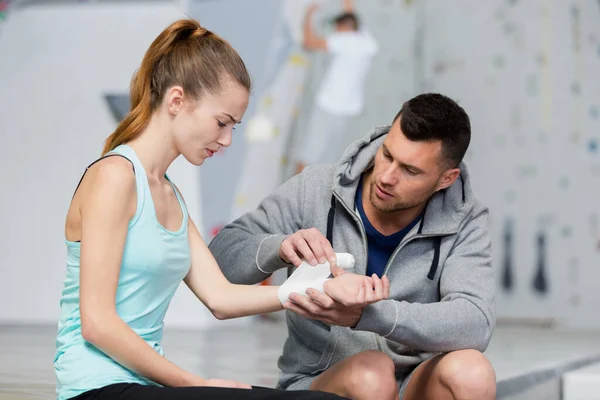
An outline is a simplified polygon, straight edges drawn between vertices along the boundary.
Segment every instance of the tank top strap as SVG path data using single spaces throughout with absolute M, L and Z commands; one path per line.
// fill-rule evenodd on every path
M 104 159 L 110 157 L 116 156 L 120 156 L 126 159 L 131 163 L 133 168 L 134 168 L 134 175 L 137 171 L 135 170 L 139 169 L 134 163 L 134 161 L 122 154 L 113 150 L 113 151 L 108 152 L 104 155 L 93 162 L 87 166 L 82 175 L 73 193 L 72 197 L 74 197 L 82 182 L 86 175 L 88 170 L 94 165 Z
M 151 196 L 148 181 L 144 167 L 133 149 L 127 145 L 123 144 L 116 147 L 104 156 L 115 155 L 122 156 L 131 162 L 134 168 L 134 172 L 136 181 L 137 201 L 137 205 L 136 212 L 129 225 L 132 226 L 141 217 L 144 206 L 146 197 Z
M 178 189 L 171 180 L 167 174 L 165 174 L 165 177 L 169 182 L 176 196 L 182 211 L 183 217 L 183 226 L 187 228 L 187 223 L 189 216 L 186 204 L 185 203 L 181 194 Z

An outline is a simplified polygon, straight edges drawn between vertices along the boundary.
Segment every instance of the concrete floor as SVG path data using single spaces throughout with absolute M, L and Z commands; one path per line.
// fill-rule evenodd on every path
M 164 346 L 167 357 L 178 365 L 201 376 L 231 379 L 251 384 L 271 387 L 275 385 L 278 373 L 276 362 L 286 336 L 285 323 L 256 318 L 249 324 L 242 327 L 225 324 L 221 327 L 198 331 L 165 329 Z M 496 369 L 498 381 L 498 398 L 519 398 L 520 393 L 531 393 L 531 387 L 537 382 L 553 382 L 566 371 L 600 358 L 600 344 L 597 333 L 567 333 L 545 329 L 498 327 L 486 354 Z M 0 326 L 0 400 L 54 399 L 54 375 L 52 366 L 56 328 L 52 326 Z

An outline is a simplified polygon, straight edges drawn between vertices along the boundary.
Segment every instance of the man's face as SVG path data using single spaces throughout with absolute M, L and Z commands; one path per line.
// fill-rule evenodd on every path
M 353 24 L 352 23 L 348 23 L 345 22 L 341 23 L 336 23 L 335 26 L 335 31 L 339 32 L 343 32 L 356 31 Z
M 445 170 L 441 169 L 442 145 L 441 141 L 423 142 L 417 142 L 408 140 L 400 129 L 400 117 L 393 124 L 383 144 L 376 154 L 369 187 L 369 200 L 373 207 L 384 212 L 394 212 L 411 208 L 423 204 L 437 191 L 451 185 L 458 175 L 459 170 Z

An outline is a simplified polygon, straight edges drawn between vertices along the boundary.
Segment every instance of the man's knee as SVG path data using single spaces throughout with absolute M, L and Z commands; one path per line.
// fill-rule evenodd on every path
M 494 370 L 487 358 L 481 352 L 474 350 L 462 350 L 450 353 L 444 356 L 440 364 L 439 377 L 443 385 L 450 389 L 455 398 L 466 399 L 495 399 L 496 389 L 496 378 Z
M 379 394 L 380 398 L 388 398 L 391 396 L 397 396 L 397 383 L 395 377 L 395 367 L 391 358 L 383 353 L 376 351 L 366 351 L 353 356 L 353 361 L 350 370 L 350 379 L 355 391 L 364 392 L 374 394 Z

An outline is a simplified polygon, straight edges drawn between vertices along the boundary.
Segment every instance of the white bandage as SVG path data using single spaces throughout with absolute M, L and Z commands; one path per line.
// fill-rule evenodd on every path
M 306 290 L 310 288 L 324 292 L 323 286 L 325 282 L 331 274 L 330 263 L 327 262 L 313 266 L 304 260 L 301 264 L 283 284 L 278 288 L 278 297 L 282 304 L 286 303 L 293 292 L 302 295 L 306 295 Z M 346 253 L 336 253 L 336 263 L 338 267 L 345 269 L 353 269 L 355 260 L 352 254 Z

